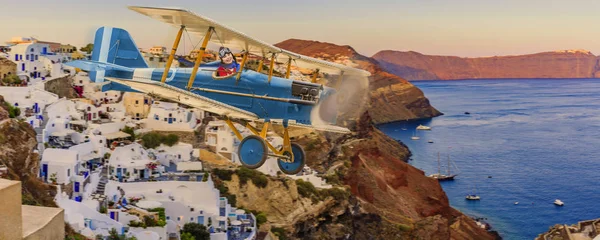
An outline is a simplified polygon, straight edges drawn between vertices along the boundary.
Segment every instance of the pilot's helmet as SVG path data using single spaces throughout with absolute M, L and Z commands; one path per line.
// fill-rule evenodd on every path
M 229 53 L 229 54 L 233 54 L 232 53 L 229 48 L 225 47 L 220 47 L 219 52 L 219 56 L 222 60 L 223 57 L 225 57 L 225 55 Z

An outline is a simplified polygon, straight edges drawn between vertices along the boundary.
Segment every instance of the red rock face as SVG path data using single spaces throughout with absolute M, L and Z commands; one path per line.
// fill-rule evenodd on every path
M 305 55 L 322 58 L 329 61 L 345 59 L 372 73 L 370 79 L 369 106 L 353 123 L 355 134 L 351 136 L 342 144 L 340 157 L 327 160 L 329 166 L 342 162 L 351 161 L 342 182 L 349 187 L 352 194 L 359 199 L 361 208 L 381 220 L 380 225 L 372 224 L 352 234 L 357 239 L 494 239 L 484 230 L 470 230 L 475 223 L 450 207 L 447 197 L 437 181 L 424 176 L 423 172 L 406 163 L 410 153 L 407 147 L 390 138 L 374 127 L 374 124 L 399 120 L 430 117 L 440 114 L 429 102 L 420 90 L 405 80 L 383 70 L 376 61 L 358 54 L 351 47 L 313 41 L 296 40 L 292 39 L 275 45 L 276 46 Z M 321 157 L 307 164 L 311 167 L 322 167 L 325 158 Z M 330 229 L 337 224 L 330 224 L 321 229 L 328 237 L 332 233 L 324 229 Z M 328 149 L 333 145 L 322 145 L 322 141 L 312 141 Z M 353 221 L 352 226 L 363 226 L 361 221 Z M 462 215 L 464 223 L 453 226 Z M 325 151 L 319 156 L 323 156 L 330 151 Z
M 589 52 L 585 51 L 562 51 L 538 53 L 529 55 L 471 58 L 463 58 L 452 56 L 441 56 L 425 55 L 415 52 L 403 52 L 387 50 L 379 52 L 373 56 L 385 69 L 394 74 L 410 80 L 442 80 L 465 79 L 512 78 L 592 78 L 600 76 L 600 68 L 598 64 L 598 58 Z

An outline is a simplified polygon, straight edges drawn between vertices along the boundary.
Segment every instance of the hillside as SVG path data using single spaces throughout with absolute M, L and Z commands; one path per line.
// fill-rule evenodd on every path
M 386 50 L 375 54 L 373 58 L 380 62 L 381 66 L 389 72 L 410 80 L 441 80 L 511 78 L 595 78 L 600 77 L 600 68 L 597 57 L 587 50 L 571 50 L 547 52 L 526 55 L 485 57 L 477 58 L 464 58 L 452 56 L 442 56 L 426 55 L 416 52 L 406 52 Z
M 305 55 L 319 58 L 334 62 L 350 65 L 369 71 L 372 75 L 369 79 L 370 94 L 369 101 L 369 113 L 373 120 L 373 123 L 378 124 L 409 119 L 429 118 L 441 115 L 439 111 L 430 105 L 429 101 L 424 95 L 422 91 L 404 79 L 387 72 L 379 66 L 377 60 L 360 55 L 351 46 L 341 46 L 329 43 L 294 39 L 290 39 L 277 44 L 276 46 Z

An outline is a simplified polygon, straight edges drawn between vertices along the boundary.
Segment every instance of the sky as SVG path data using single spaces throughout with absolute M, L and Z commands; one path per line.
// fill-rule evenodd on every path
M 210 18 L 260 40 L 274 44 L 290 38 L 313 40 L 351 46 L 363 55 L 370 56 L 381 50 L 415 51 L 426 54 L 470 57 L 512 55 L 570 49 L 585 49 L 600 55 L 600 0 L 584 0 L 559 1 L 551 0 L 439 0 L 304 0 L 300 1 L 246 0 L 208 1 L 200 0 L 55 0 L 30 0 L 26 1 L 8 1 L 2 4 L 3 9 L 0 14 L 0 43 L 16 36 L 33 36 L 40 40 L 58 42 L 80 46 L 92 41 L 95 30 L 102 26 L 119 27 L 128 30 L 139 47 L 146 48 L 156 45 L 171 46 L 178 29 L 126 9 L 127 6 L 177 7 L 187 9 Z M 199 37 L 185 35 L 179 49 L 189 51 L 198 43 Z

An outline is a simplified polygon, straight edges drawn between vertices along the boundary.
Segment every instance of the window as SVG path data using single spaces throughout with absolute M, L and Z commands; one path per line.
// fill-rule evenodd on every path
M 170 220 L 170 216 L 166 216 L 166 220 Z
M 34 49 L 32 48 L 31 47 L 30 52 L 34 52 Z
M 194 218 L 192 217 L 191 216 L 190 221 L 193 222 Z
M 178 154 L 178 159 L 181 159 L 181 154 Z
M 99 143 L 102 143 L 104 141 L 100 140 L 99 139 Z
M 137 100 L 136 99 L 135 104 L 139 104 L 139 101 Z
M 80 80 L 79 83 L 82 84 L 82 80 Z
M 155 58 L 151 57 L 150 56 L 149 61 L 154 61 L 154 59 Z
M 29 60 L 29 55 L 26 55 L 26 60 Z
M 169 120 L 166 118 L 164 118 L 164 121 L 167 122 Z
M 159 117 L 156 113 L 154 116 L 155 120 L 159 120 Z
M 181 217 L 177 217 L 177 221 L 181 221 Z
M 94 112 L 93 114 L 93 118 L 96 118 L 97 117 L 97 113 Z
M 34 70 L 37 70 L 37 67 L 34 67 Z
M 35 59 L 37 62 L 38 59 L 38 55 L 35 55 Z
M 68 124 L 65 124 L 65 128 L 68 128 Z
M 67 169 L 67 176 L 70 177 L 70 169 Z
M 172 115 L 173 114 L 169 113 L 169 117 L 172 117 Z
M 52 127 L 55 127 L 55 124 L 53 122 Z

